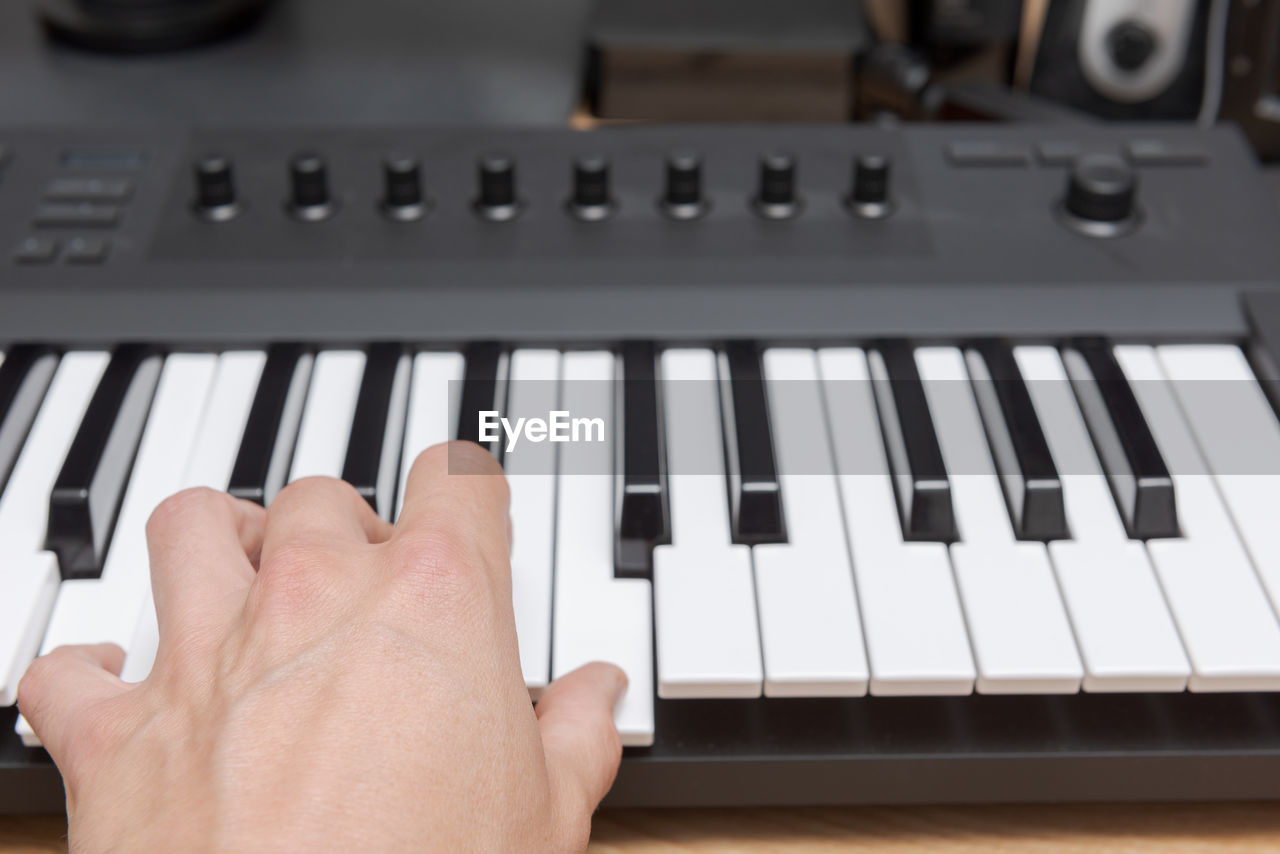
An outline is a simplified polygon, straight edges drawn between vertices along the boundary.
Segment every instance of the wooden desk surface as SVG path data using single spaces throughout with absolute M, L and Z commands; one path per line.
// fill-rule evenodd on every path
M 1112 852 L 1119 854 L 1178 854 L 1209 851 L 1260 854 L 1280 851 L 1280 804 L 1222 804 L 1214 805 L 1149 805 L 824 808 L 745 810 L 614 810 L 597 815 L 591 854 L 683 854 L 688 851 L 721 854 L 832 854 L 847 852 L 875 852 L 879 854 L 997 854 L 1002 851 L 1041 854 Z M 30 854 L 65 851 L 65 822 L 55 817 L 0 818 L 0 854 Z

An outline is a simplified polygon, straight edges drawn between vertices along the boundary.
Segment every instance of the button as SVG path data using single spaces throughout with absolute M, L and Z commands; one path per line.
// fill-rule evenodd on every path
M 61 154 L 61 163 L 65 168 L 91 170 L 104 169 L 136 170 L 142 168 L 148 156 L 143 151 L 131 149 L 113 149 L 77 148 L 65 150 Z
M 402 222 L 414 221 L 421 218 L 427 210 L 423 193 L 420 164 L 416 158 L 403 154 L 391 154 L 383 160 L 384 194 L 382 205 L 383 212 L 391 219 Z
M 133 182 L 124 178 L 69 177 L 55 179 L 46 187 L 45 198 L 52 201 L 112 202 L 122 202 L 127 200 L 133 193 Z
M 597 221 L 608 217 L 613 211 L 616 205 L 610 193 L 610 173 L 608 161 L 601 156 L 589 156 L 576 159 L 573 166 L 573 188 L 569 206 L 570 213 L 583 221 Z
M 1019 167 L 1029 165 L 1030 157 L 1028 150 L 1022 146 L 992 141 L 980 141 L 960 141 L 951 143 L 947 150 L 948 156 L 953 165 L 964 167 Z
M 480 159 L 477 167 L 478 175 L 478 196 L 474 204 L 475 211 L 483 218 L 495 222 L 512 220 L 519 214 L 522 206 L 516 191 L 516 169 L 514 159 L 504 155 L 488 155 Z
M 1070 166 L 1082 153 L 1082 148 L 1079 143 L 1072 141 L 1043 141 L 1036 144 L 1036 151 L 1039 161 L 1045 166 Z
M 1117 237 L 1132 231 L 1141 222 L 1141 215 L 1136 202 L 1137 178 L 1128 164 L 1118 156 L 1106 154 L 1094 154 L 1082 157 L 1075 162 L 1068 177 L 1066 194 L 1058 208 L 1059 218 L 1068 226 L 1090 237 Z
M 854 162 L 850 192 L 845 201 L 849 210 L 858 216 L 869 219 L 880 219 L 889 215 L 893 209 L 890 192 L 891 162 L 887 156 L 876 154 L 864 154 L 856 156 Z
M 67 263 L 86 264 L 95 264 L 102 263 L 107 257 L 109 250 L 109 244 L 107 240 L 99 238 L 87 238 L 79 237 L 71 239 L 68 243 L 64 259 Z
M 682 220 L 696 219 L 705 213 L 709 206 L 702 193 L 701 160 L 695 153 L 684 152 L 671 155 L 667 161 L 664 194 L 660 201 L 660 207 L 665 214 L 673 219 Z
M 1189 145 L 1157 139 L 1137 139 L 1129 142 L 1126 146 L 1126 156 L 1136 166 L 1196 166 L 1205 165 L 1208 159 L 1207 152 Z
M 786 219 L 794 216 L 800 211 L 801 203 L 795 191 L 796 177 L 796 168 L 793 156 L 785 153 L 772 153 L 761 158 L 759 166 L 759 187 L 752 206 L 761 217 L 768 219 Z
M 293 157 L 290 162 L 290 189 L 291 193 L 288 208 L 294 217 L 305 222 L 317 222 L 328 218 L 336 211 L 336 204 L 330 196 L 327 165 L 320 155 L 313 153 L 301 153 Z
M 111 204 L 79 203 L 55 203 L 40 206 L 37 210 L 33 223 L 36 227 L 71 228 L 110 228 L 118 223 L 122 210 L 120 206 Z
M 21 264 L 48 264 L 54 261 L 58 253 L 59 245 L 57 241 L 47 238 L 29 237 L 20 242 L 13 252 L 14 261 Z
M 194 207 L 197 214 L 203 218 L 212 222 L 224 222 L 234 218 L 239 213 L 239 207 L 232 163 L 228 158 L 216 155 L 211 155 L 202 158 L 196 162 L 193 169 L 195 182 L 196 196 Z

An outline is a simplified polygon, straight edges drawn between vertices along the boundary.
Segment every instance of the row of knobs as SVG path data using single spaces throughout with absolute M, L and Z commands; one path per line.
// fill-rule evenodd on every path
M 318 154 L 306 153 L 294 156 L 289 163 L 290 190 L 286 208 L 291 215 L 304 222 L 319 222 L 336 214 L 339 202 L 330 191 L 326 162 Z M 664 191 L 658 202 L 659 209 L 674 220 L 695 220 L 710 211 L 711 203 L 703 191 L 702 162 L 696 154 L 673 154 L 666 161 Z M 476 215 L 494 222 L 508 221 L 520 215 L 523 205 L 517 190 L 515 161 L 508 157 L 495 154 L 479 160 L 477 195 L 473 205 Z M 766 219 L 788 219 L 800 213 L 804 203 L 796 188 L 796 164 L 790 155 L 778 153 L 760 158 L 758 189 L 749 203 L 758 214 Z M 383 196 L 380 205 L 384 214 L 395 221 L 418 220 L 429 210 L 418 161 L 409 155 L 392 155 L 383 160 Z M 890 188 L 890 162 L 885 156 L 866 154 L 855 157 L 849 189 L 844 200 L 851 213 L 869 219 L 883 218 L 892 211 Z M 566 205 L 571 214 L 586 222 L 609 218 L 618 206 L 610 190 L 609 164 L 605 158 L 592 156 L 574 160 L 571 195 Z M 230 159 L 210 155 L 195 164 L 196 212 L 209 221 L 221 222 L 235 218 L 241 210 Z

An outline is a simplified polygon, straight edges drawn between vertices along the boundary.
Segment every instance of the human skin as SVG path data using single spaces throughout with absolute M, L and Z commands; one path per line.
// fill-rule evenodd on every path
M 118 678 L 124 655 L 116 645 L 59 648 L 35 661 L 19 686 L 19 705 L 64 775 L 71 852 L 145 851 L 236 852 L 582 851 L 587 845 L 592 812 L 613 781 L 622 750 L 611 713 L 626 684 L 622 670 L 602 662 L 588 665 L 555 681 L 533 707 L 521 673 L 512 605 L 507 485 L 494 459 L 475 445 L 457 443 L 424 451 L 410 473 L 403 509 L 395 527 L 379 519 L 351 487 L 334 479 L 309 478 L 288 485 L 267 509 L 203 488 L 178 493 L 155 510 L 147 530 L 160 639 L 154 670 L 144 682 L 131 686 Z

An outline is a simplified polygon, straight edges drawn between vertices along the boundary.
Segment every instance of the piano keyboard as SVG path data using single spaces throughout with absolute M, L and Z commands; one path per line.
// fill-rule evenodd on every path
M 1280 543 L 1274 530 L 1280 395 L 1280 217 L 1254 156 L 1237 130 L 1146 125 L 936 124 L 759 127 L 621 126 L 592 131 L 377 128 L 0 128 L 0 525 L 0 699 L 8 704 L 29 661 L 57 643 L 111 640 L 126 648 L 124 679 L 145 679 L 158 643 L 144 540 L 147 515 L 170 493 L 199 484 L 267 505 L 292 480 L 317 473 L 345 479 L 388 521 L 397 517 L 407 463 L 424 448 L 452 438 L 483 442 L 500 460 L 511 485 L 513 597 L 520 661 L 531 698 L 558 675 L 592 658 L 618 661 L 631 678 L 616 719 L 628 746 L 608 803 L 624 806 L 1103 800 L 1280 799 Z M 0 707 L 0 813 L 61 810 L 66 798 L 56 770 L 11 706 Z M 582 441 L 546 442 L 552 411 L 581 421 Z
M 957 347 L 890 341 L 813 349 L 737 340 L 714 348 L 632 341 L 612 350 L 525 349 L 480 342 L 451 352 L 387 343 L 339 350 L 280 344 L 263 351 L 173 352 L 133 345 L 96 351 L 14 346 L 0 364 L 0 541 L 7 554 L 0 591 L 0 669 L 6 706 L 32 657 L 62 644 L 113 642 L 126 649 L 125 679 L 146 678 L 158 643 L 145 540 L 145 520 L 166 495 L 201 485 L 268 503 L 289 481 L 317 474 L 346 480 L 386 519 L 395 520 L 411 460 L 431 445 L 457 438 L 484 439 L 481 414 L 492 411 L 512 424 L 556 411 L 605 415 L 601 441 L 487 443 L 506 464 L 512 487 L 513 595 L 522 669 L 533 699 L 554 678 L 593 659 L 617 662 L 631 681 L 616 718 L 626 746 L 645 747 L 655 738 L 654 700 L 1135 692 L 1252 692 L 1280 690 L 1280 555 L 1270 520 L 1280 482 L 1280 424 L 1243 351 L 1233 344 L 1118 345 L 1090 338 L 1056 346 L 984 340 Z M 16 729 L 28 746 L 38 743 L 21 718 Z

